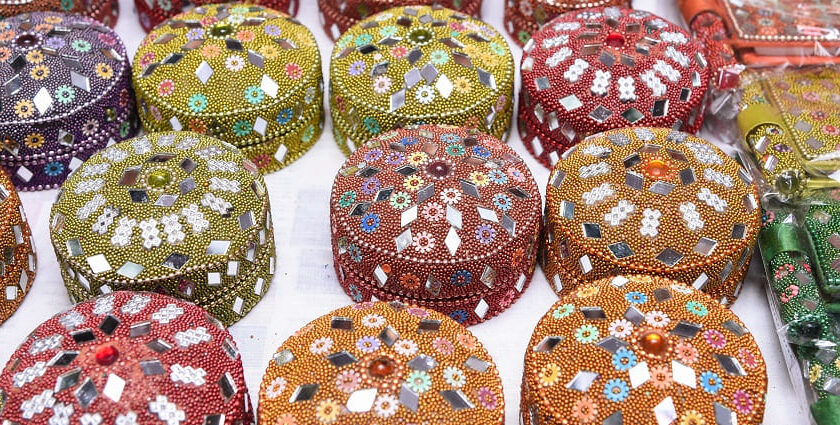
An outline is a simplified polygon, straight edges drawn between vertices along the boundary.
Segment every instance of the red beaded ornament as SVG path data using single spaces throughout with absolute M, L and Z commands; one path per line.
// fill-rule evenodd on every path
M 545 25 L 526 45 L 521 64 L 522 85 L 519 114 L 520 135 L 526 147 L 543 165 L 550 167 L 564 151 L 588 135 L 615 128 L 642 126 L 674 128 L 693 133 L 701 128 L 709 73 L 701 46 L 683 29 L 648 12 L 614 7 L 602 9 L 589 9 L 565 14 Z
M 374 298 L 386 300 L 396 299 L 438 310 L 464 324 L 474 324 L 491 318 L 509 306 L 524 290 L 533 275 L 537 239 L 540 230 L 541 204 L 539 191 L 530 172 L 515 152 L 491 136 L 464 128 L 441 126 L 420 126 L 389 132 L 371 140 L 354 153 L 341 169 L 334 183 L 331 200 L 332 241 L 336 269 L 342 286 L 356 302 Z
M 629 6 L 630 1 L 624 0 L 506 0 L 506 4 L 504 16 L 506 29 L 513 39 L 521 45 L 527 43 L 533 35 L 547 22 L 566 12 L 592 7 L 623 6 Z
M 18 348 L 0 376 L 0 424 L 50 425 L 63 424 L 108 425 L 166 424 L 173 425 L 252 425 L 254 421 L 239 352 L 231 336 L 221 323 L 197 305 L 158 294 L 142 292 L 116 292 L 86 301 L 40 325 Z

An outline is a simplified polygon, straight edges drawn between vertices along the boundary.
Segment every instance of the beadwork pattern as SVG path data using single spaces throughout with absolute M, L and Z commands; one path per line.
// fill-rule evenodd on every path
M 661 275 L 687 283 L 727 305 L 736 300 L 751 259 L 760 223 L 757 189 L 749 172 L 710 143 L 686 133 L 665 129 L 631 128 L 602 133 L 585 140 L 559 161 L 550 177 L 547 189 L 543 271 L 557 293 L 564 294 L 576 289 L 581 283 L 601 279 L 616 273 L 637 273 Z
M 54 425 L 66 424 L 109 425 L 165 424 L 170 425 L 250 425 L 254 423 L 239 352 L 232 337 L 221 323 L 193 304 L 158 294 L 145 292 L 116 292 L 84 302 L 44 322 L 22 343 L 0 376 L 0 421 L 7 424 Z
M 463 128 L 427 125 L 389 132 L 373 139 L 353 154 L 339 172 L 333 185 L 330 210 L 333 250 L 339 282 L 356 302 L 372 299 L 397 299 L 435 309 L 464 324 L 472 324 L 491 318 L 511 305 L 525 289 L 533 274 L 540 228 L 541 200 L 538 188 L 526 165 L 512 150 L 491 136 Z
M 0 20 L 6 17 L 13 17 L 17 15 L 34 12 L 49 11 L 87 16 L 105 25 L 113 28 L 117 22 L 119 14 L 119 0 L 113 0 L 0 0 Z
M 217 2 L 213 0 L 196 0 L 187 2 L 183 0 L 134 0 L 134 1 L 141 27 L 147 32 L 151 31 L 155 27 L 165 21 L 185 11 L 190 7 L 206 5 Z M 301 0 L 263 0 L 256 2 L 251 2 L 294 16 L 296 15 L 298 6 L 297 2 Z
M 125 47 L 115 32 L 89 18 L 50 12 L 37 12 L 17 16 L 0 21 L 0 100 L 3 106 L 0 110 L 0 164 L 9 174 L 15 186 L 21 190 L 49 189 L 59 186 L 69 173 L 95 152 L 109 144 L 134 135 L 138 128 L 133 91 L 130 84 L 130 68 Z
M 693 133 L 700 129 L 703 120 L 704 102 L 709 73 L 701 48 L 684 29 L 644 11 L 611 7 L 604 9 L 588 9 L 563 15 L 543 27 L 525 47 L 521 63 L 522 87 L 519 111 L 519 129 L 524 145 L 543 165 L 550 167 L 564 151 L 588 135 L 611 129 L 630 126 L 675 128 Z
M 313 35 L 304 25 L 284 14 L 264 7 L 247 4 L 229 4 L 201 6 L 176 16 L 148 34 L 135 56 L 134 82 L 137 92 L 141 119 L 147 131 L 189 130 L 210 135 L 235 145 L 265 173 L 276 171 L 303 155 L 319 138 L 323 125 L 323 85 L 320 54 Z
M 270 285 L 275 269 L 275 254 L 269 202 L 264 183 L 255 166 L 230 145 L 195 133 L 157 133 L 116 144 L 93 156 L 67 181 L 52 211 L 50 225 L 52 241 L 70 297 L 77 301 L 119 289 L 143 290 L 166 293 L 192 301 L 205 308 L 226 324 L 234 323 L 256 305 Z
M 437 5 L 461 12 L 480 19 L 482 0 L 318 0 L 323 29 L 333 40 L 338 40 L 342 33 L 360 21 L 378 13 L 397 6 L 426 5 Z
M 309 425 L 336 423 L 350 425 L 370 424 L 459 423 L 484 425 L 504 423 L 504 402 L 501 381 L 493 361 L 477 339 L 465 328 L 436 312 L 397 303 L 378 302 L 357 304 L 337 310 L 311 322 L 279 347 L 268 367 L 260 389 L 258 417 L 260 423 Z
M 831 67 L 788 70 L 782 72 L 751 72 L 746 74 L 739 123 L 747 144 L 751 149 L 766 180 L 780 194 L 785 197 L 805 196 L 817 189 L 837 186 L 836 181 L 825 176 L 840 168 L 839 143 L 833 142 L 840 134 L 840 73 Z
M 564 1 L 550 0 L 506 0 L 506 4 L 504 16 L 506 29 L 513 39 L 521 45 L 526 44 L 539 29 L 548 22 L 565 13 L 585 8 L 615 6 L 629 6 L 627 0 L 568 0 Z
M 23 301 L 33 284 L 37 267 L 37 260 L 30 227 L 20 199 L 10 179 L 4 172 L 0 171 L 0 214 L 2 218 L 0 225 L 0 281 L 3 293 L 0 297 L 0 325 L 14 313 Z
M 556 303 L 537 325 L 526 350 L 521 409 L 523 424 L 542 425 L 567 423 L 646 424 L 762 424 L 767 386 L 766 365 L 756 342 L 737 316 L 701 292 L 676 281 L 657 277 L 631 275 L 614 277 L 585 285 Z
M 463 125 L 480 130 L 504 140 L 510 127 L 513 103 L 514 66 L 512 56 L 503 36 L 487 24 L 450 9 L 424 6 L 393 8 L 362 21 L 347 31 L 336 43 L 330 67 L 330 102 L 335 140 L 346 156 L 369 139 L 394 128 L 410 124 L 440 124 Z

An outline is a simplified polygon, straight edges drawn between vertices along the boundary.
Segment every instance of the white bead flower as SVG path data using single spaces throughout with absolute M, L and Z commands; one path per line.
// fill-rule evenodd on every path
M 695 231 L 704 228 L 704 222 L 701 218 L 700 213 L 696 209 L 696 205 L 691 202 L 687 201 L 679 204 L 679 209 L 682 214 L 682 217 L 686 224 L 689 230 Z
M 565 79 L 570 82 L 577 82 L 583 74 L 590 66 L 588 62 L 582 59 L 578 58 L 574 62 L 568 69 L 564 74 Z
M 659 218 L 661 218 L 661 212 L 658 210 L 647 208 L 643 212 L 643 218 L 641 221 L 640 233 L 644 236 L 655 237 L 658 235 L 658 228 L 660 224 Z
M 654 97 L 660 97 L 664 95 L 667 88 L 657 76 L 653 70 L 647 70 L 640 75 L 641 80 L 651 89 Z
M 431 103 L 434 99 L 435 95 L 434 91 L 432 87 L 427 85 L 421 85 L 417 90 L 415 94 L 415 98 L 422 104 L 427 104 Z
M 604 214 L 604 220 L 611 226 L 615 227 L 621 225 L 635 210 L 635 205 L 626 200 L 620 200 L 617 205 L 611 208 L 610 212 Z
M 635 82 L 633 77 L 628 76 L 618 78 L 617 84 L 619 93 L 619 99 L 623 102 L 627 102 L 636 101 L 637 97 L 635 91 Z
M 609 71 L 597 70 L 595 72 L 595 76 L 592 82 L 590 89 L 593 94 L 600 96 L 604 96 L 607 94 L 611 77 L 611 73 Z

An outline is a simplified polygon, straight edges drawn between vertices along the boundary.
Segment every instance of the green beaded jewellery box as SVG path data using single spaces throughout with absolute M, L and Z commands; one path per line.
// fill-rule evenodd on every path
M 227 325 L 236 322 L 256 305 L 268 288 L 275 270 L 275 252 L 268 194 L 256 166 L 231 145 L 196 133 L 155 133 L 116 144 L 91 157 L 68 179 L 52 209 L 50 229 L 52 241 L 70 297 L 76 302 L 116 290 L 152 291 L 186 299 L 204 308 Z

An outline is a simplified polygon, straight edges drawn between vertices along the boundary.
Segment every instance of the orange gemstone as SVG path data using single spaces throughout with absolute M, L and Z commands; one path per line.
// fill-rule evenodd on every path
M 658 332 L 653 331 L 643 335 L 641 339 L 641 347 L 648 353 L 657 356 L 663 356 L 667 351 L 668 344 L 664 336 Z
M 394 371 L 394 364 L 392 360 L 386 357 L 381 357 L 371 362 L 368 368 L 368 371 L 371 376 L 378 378 L 384 378 L 390 376 Z
M 645 169 L 646 174 L 651 177 L 658 178 L 665 177 L 670 172 L 670 168 L 667 162 L 663 160 L 659 159 L 653 159 L 646 164 Z

